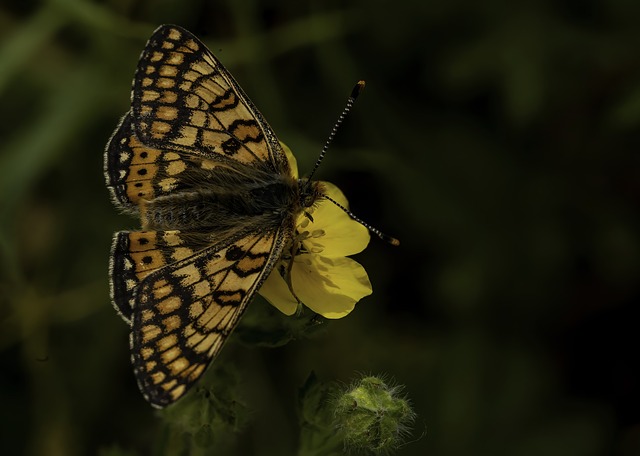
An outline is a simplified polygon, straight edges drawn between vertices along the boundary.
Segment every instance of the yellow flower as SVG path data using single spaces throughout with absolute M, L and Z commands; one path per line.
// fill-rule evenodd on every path
M 366 271 L 361 265 L 347 256 L 361 252 L 368 244 L 370 237 L 368 229 L 353 220 L 342 210 L 326 199 L 322 199 L 308 211 L 312 217 L 313 221 L 303 214 L 298 217 L 295 236 L 301 243 L 301 250 L 294 258 L 290 277 L 293 290 L 302 303 L 315 312 L 327 318 L 335 319 L 343 317 L 350 313 L 360 299 L 373 293 Z M 287 269 L 290 259 L 284 258 L 278 263 L 261 288 L 259 293 L 278 309 L 287 315 L 293 315 L 298 307 L 298 303 L 279 271 Z M 347 208 L 348 203 L 343 193 L 335 185 L 323 181 L 324 193 Z M 288 157 L 293 173 L 297 178 L 297 165 L 295 159 L 286 145 L 282 144 Z

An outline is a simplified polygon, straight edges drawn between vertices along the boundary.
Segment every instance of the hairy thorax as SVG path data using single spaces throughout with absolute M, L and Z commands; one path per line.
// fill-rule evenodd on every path
M 141 206 L 143 228 L 158 230 L 179 230 L 193 232 L 205 232 L 213 234 L 243 227 L 249 228 L 272 227 L 292 222 L 302 209 L 297 181 L 283 176 L 274 176 L 270 181 L 250 181 L 238 183 L 231 188 L 223 189 L 219 186 L 200 186 L 144 202 Z

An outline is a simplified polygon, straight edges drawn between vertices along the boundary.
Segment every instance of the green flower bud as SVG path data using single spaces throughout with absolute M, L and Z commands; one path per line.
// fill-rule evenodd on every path
M 415 418 L 415 414 L 406 398 L 400 395 L 400 387 L 387 385 L 382 379 L 372 376 L 364 377 L 341 393 L 335 400 L 334 407 L 335 424 L 342 433 L 347 447 L 372 451 L 378 453 L 385 453 L 397 448 L 404 436 L 408 434 Z

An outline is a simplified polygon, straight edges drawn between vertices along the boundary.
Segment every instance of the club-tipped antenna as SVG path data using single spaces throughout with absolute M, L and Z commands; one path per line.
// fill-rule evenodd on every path
M 310 185 L 311 179 L 318 168 L 334 138 L 339 128 L 350 111 L 355 101 L 364 88 L 365 86 L 365 81 L 360 80 L 355 85 L 348 99 L 345 107 L 338 118 L 333 127 L 322 149 L 320 154 L 307 178 L 307 185 Z
M 318 168 L 323 159 L 339 128 L 350 111 L 355 101 L 365 87 L 365 82 L 361 79 L 355 85 L 347 101 L 346 105 L 334 125 L 323 147 L 320 154 L 306 180 L 305 186 L 311 185 L 311 179 Z M 323 195 L 324 198 L 331 202 L 347 214 L 353 220 L 362 225 L 382 240 L 394 246 L 398 246 L 400 244 L 399 240 L 391 236 L 385 234 L 356 216 L 344 206 L 329 196 Z
M 394 246 L 399 246 L 400 242 L 398 239 L 381 232 L 381 231 L 376 228 L 365 222 L 350 211 L 344 206 L 332 198 L 324 194 L 323 197 L 334 204 L 339 208 L 345 212 L 350 218 L 362 225 L 382 240 Z

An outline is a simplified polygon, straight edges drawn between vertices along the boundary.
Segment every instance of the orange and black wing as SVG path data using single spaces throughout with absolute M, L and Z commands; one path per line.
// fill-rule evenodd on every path
M 166 148 L 160 149 L 152 147 L 141 142 L 136 136 L 130 111 L 122 119 L 106 146 L 104 158 L 104 171 L 106 183 L 115 205 L 127 212 L 138 212 L 140 204 L 144 201 L 149 201 L 159 197 L 204 186 L 211 188 L 224 185 L 230 180 L 224 176 L 234 175 L 260 175 L 264 170 L 216 156 L 209 158 L 204 156 Z
M 110 286 L 110 294 L 115 308 L 126 322 L 130 324 L 139 286 L 143 279 L 154 272 L 164 267 L 194 256 L 199 249 L 194 242 L 194 235 L 186 235 L 178 230 L 156 231 L 148 230 L 146 231 L 123 231 L 115 233 L 112 243 L 109 268 Z
M 240 318 L 254 294 L 268 276 L 281 253 L 287 234 L 283 229 L 271 232 L 249 232 L 205 249 L 195 254 L 155 270 L 143 278 L 134 290 L 134 303 L 131 309 L 131 347 L 134 370 L 140 388 L 145 398 L 155 407 L 163 407 L 172 403 L 184 395 L 215 357 Z M 144 264 L 144 254 L 154 259 L 154 252 L 148 251 L 135 257 Z M 161 251 L 157 256 L 159 263 L 166 262 Z
M 159 149 L 179 150 L 198 155 L 231 160 L 260 167 L 267 166 L 273 173 L 289 173 L 289 166 L 284 153 L 273 131 L 230 74 L 198 38 L 182 28 L 171 25 L 163 25 L 156 30 L 149 40 L 140 58 L 132 90 L 132 117 L 136 135 L 143 144 Z

